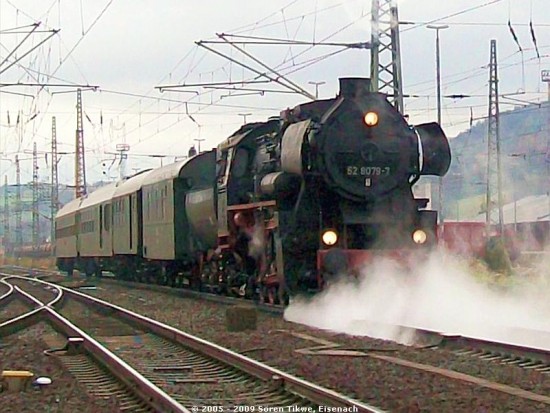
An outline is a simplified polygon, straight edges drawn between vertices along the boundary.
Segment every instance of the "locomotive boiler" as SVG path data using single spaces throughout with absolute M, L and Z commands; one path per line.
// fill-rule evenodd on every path
M 132 254 L 119 254 L 115 249 L 110 259 L 95 260 L 96 265 L 108 268 L 132 267 L 138 275 L 146 269 L 167 282 L 182 280 L 197 288 L 261 298 L 270 302 L 283 301 L 288 293 L 304 290 L 316 290 L 337 275 L 352 272 L 364 262 L 379 254 L 414 254 L 437 243 L 437 212 L 425 209 L 429 199 L 415 199 L 411 188 L 422 175 L 444 176 L 449 167 L 451 158 L 448 140 L 437 122 L 411 127 L 402 115 L 391 105 L 383 94 L 370 92 L 370 80 L 365 78 L 341 78 L 339 95 L 332 99 L 317 100 L 296 106 L 265 122 L 246 124 L 211 151 L 199 154 L 185 161 L 150 172 L 136 184 L 131 177 L 123 186 L 131 187 L 136 199 L 131 220 L 113 216 L 117 223 L 135 221 L 135 229 L 129 232 L 137 237 Z M 67 221 L 65 214 L 60 210 L 60 220 Z

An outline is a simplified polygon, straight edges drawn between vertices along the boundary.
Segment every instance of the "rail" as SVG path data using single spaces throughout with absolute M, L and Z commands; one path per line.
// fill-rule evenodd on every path
M 70 297 L 86 305 L 99 310 L 109 309 L 110 313 L 132 324 L 146 329 L 159 336 L 177 343 L 212 358 L 223 362 L 264 381 L 271 382 L 287 391 L 294 393 L 318 405 L 353 408 L 360 412 L 380 413 L 380 410 L 331 390 L 306 381 L 215 344 L 183 332 L 167 325 L 130 311 L 118 306 L 73 290 L 60 286 L 65 292 L 64 297 Z M 39 281 L 46 284 L 52 284 L 45 281 Z M 56 305 L 62 304 L 61 300 Z
M 175 413 L 188 413 L 189 411 L 174 400 L 125 362 L 71 322 L 63 317 L 52 308 L 21 289 L 15 285 L 14 290 L 29 302 L 34 304 L 38 307 L 30 312 L 0 325 L 0 336 L 11 333 L 16 329 L 24 328 L 42 319 L 49 321 L 55 329 L 68 337 L 76 337 L 82 339 L 81 346 L 99 363 L 107 367 L 110 373 L 123 383 L 156 411 Z M 70 290 L 40 280 L 36 281 L 59 289 L 65 292 Z M 61 292 L 61 297 L 57 296 L 50 304 L 55 305 L 61 304 L 63 295 Z M 29 278 L 13 275 L 9 277 L 29 280 Z

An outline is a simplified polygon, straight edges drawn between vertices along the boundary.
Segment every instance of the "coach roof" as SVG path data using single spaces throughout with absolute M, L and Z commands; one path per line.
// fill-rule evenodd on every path
M 194 169 L 207 162 L 211 158 L 212 164 L 212 168 L 214 168 L 215 156 L 215 149 L 207 151 L 203 151 L 199 154 L 188 159 L 164 166 L 160 168 L 152 170 L 143 181 L 142 186 L 152 185 L 161 182 L 168 180 L 173 180 L 179 177 L 184 177 L 190 174 L 202 173 L 201 169 Z
M 107 202 L 111 201 L 113 195 L 116 188 L 120 182 L 114 182 L 101 187 L 84 198 L 83 199 L 80 208 L 81 210 L 86 208 Z
M 178 177 L 182 168 L 193 158 L 188 159 L 171 164 L 152 170 L 142 182 L 142 186 L 154 184 L 160 182 L 167 180 L 171 180 Z
M 124 182 L 120 183 L 114 192 L 113 198 L 116 198 L 135 193 L 140 190 L 146 177 L 153 171 L 149 169 L 140 172 L 124 181 Z

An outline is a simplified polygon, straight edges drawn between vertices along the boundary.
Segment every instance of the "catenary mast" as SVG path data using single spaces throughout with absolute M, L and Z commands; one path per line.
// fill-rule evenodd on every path
M 15 227 L 16 237 L 15 244 L 17 248 L 21 247 L 23 242 L 22 231 L 22 212 L 21 189 L 20 164 L 18 155 L 15 156 L 16 172 L 16 193 L 15 216 Z
M 33 144 L 33 158 L 32 156 L 33 166 L 32 197 L 32 245 L 35 249 L 39 244 L 39 197 L 38 174 L 38 160 L 37 145 L 35 141 Z
M 55 239 L 55 216 L 57 212 L 59 206 L 59 202 L 58 197 L 59 197 L 58 186 L 58 162 L 57 147 L 56 124 L 56 118 L 54 115 L 52 118 L 52 129 L 51 152 L 51 192 L 50 207 L 51 229 L 51 233 L 50 238 L 52 245 Z
M 486 211 L 486 223 L 488 236 L 493 225 L 497 225 L 500 235 L 503 236 L 503 209 L 501 167 L 499 111 L 497 54 L 496 40 L 492 39 L 490 44 L 489 87 L 489 99 L 487 149 Z M 493 214 L 493 210 L 496 206 L 499 215 Z
M 83 131 L 82 95 L 81 93 L 81 89 L 77 89 L 77 119 L 75 161 L 75 193 L 77 198 L 86 195 L 87 191 L 86 186 L 85 161 L 85 153 Z
M 372 0 L 372 7 L 371 32 L 371 65 L 370 69 L 371 89 L 374 92 L 379 92 L 387 94 L 389 99 L 400 113 L 404 113 L 400 48 L 398 12 L 395 0 Z

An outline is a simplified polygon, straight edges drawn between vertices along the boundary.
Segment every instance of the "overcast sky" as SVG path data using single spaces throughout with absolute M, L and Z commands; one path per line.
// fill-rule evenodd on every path
M 169 155 L 162 162 L 173 162 L 175 156 L 183 156 L 199 138 L 202 149 L 214 147 L 242 124 L 246 114 L 247 121 L 262 121 L 288 107 L 308 100 L 300 94 L 248 91 L 240 93 L 194 87 L 160 93 L 156 86 L 251 80 L 255 74 L 196 44 L 200 40 L 217 40 L 216 33 L 233 34 L 305 41 L 354 43 L 370 40 L 370 0 L 273 0 L 269 1 L 219 0 L 194 1 L 188 0 L 0 0 L 0 63 L 0 83 L 39 83 L 100 86 L 97 92 L 83 91 L 84 129 L 88 181 L 117 177 L 118 160 L 113 159 L 117 144 L 126 143 L 130 148 L 127 170 L 160 165 L 160 159 L 144 155 Z M 473 96 L 465 99 L 444 98 L 442 126 L 451 137 L 468 128 L 471 116 L 476 120 L 487 115 L 490 39 L 496 39 L 501 94 L 517 94 L 501 98 L 501 112 L 523 102 L 539 102 L 547 99 L 547 88 L 540 80 L 540 69 L 550 69 L 550 0 L 399 0 L 401 28 L 402 67 L 405 93 L 418 96 L 404 100 L 412 124 L 436 120 L 435 77 L 435 32 L 426 28 L 426 23 L 443 23 L 450 26 L 441 32 L 441 62 L 443 95 L 464 94 Z M 73 157 L 76 120 L 74 87 L 33 87 L 13 86 L 0 88 L 0 173 L 14 182 L 13 160 L 15 153 L 28 160 L 35 140 L 41 153 L 50 150 L 52 116 L 56 117 L 59 152 L 67 152 L 60 161 L 60 180 L 64 183 L 73 183 Z M 267 65 L 278 70 L 310 93 L 315 95 L 315 86 L 308 82 L 324 82 L 318 88 L 319 98 L 331 98 L 337 93 L 338 77 L 369 76 L 370 51 L 329 46 L 269 46 L 247 45 L 245 50 Z M 260 67 L 228 44 L 205 44 L 232 58 L 255 68 Z M 42 181 L 49 181 L 49 163 L 41 154 L 39 176 Z M 32 179 L 31 161 L 22 162 L 22 183 Z M 276 84 L 249 85 L 249 88 L 286 91 Z M 38 30 L 23 42 L 30 24 L 41 22 Z M 5 67 L 43 41 L 41 45 L 12 67 Z M 540 58 L 536 54 L 529 27 L 532 20 Z M 518 47 L 508 27 L 508 20 L 512 25 L 523 52 Z M 16 53 L 3 62 L 20 42 Z M 61 30 L 47 40 L 52 29 Z

